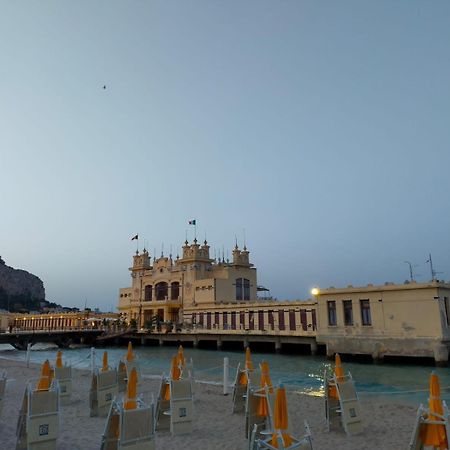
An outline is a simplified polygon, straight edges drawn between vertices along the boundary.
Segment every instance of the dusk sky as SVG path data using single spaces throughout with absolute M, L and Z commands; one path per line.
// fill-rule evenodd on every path
M 0 10 L 0 252 L 7 265 L 28 270 L 43 279 L 48 299 L 66 306 L 115 307 L 119 288 L 131 285 L 128 268 L 137 245 L 129 239 L 138 232 L 141 249 L 145 240 L 151 253 L 178 253 L 187 229 L 190 242 L 194 234 L 187 221 L 196 218 L 199 240 L 206 236 L 212 248 L 231 250 L 236 236 L 241 247 L 245 231 L 251 258 L 258 270 L 258 283 L 268 287 L 277 299 L 307 299 L 314 284 L 323 287 L 403 282 L 410 276 L 406 260 L 414 263 L 418 282 L 432 278 L 426 261 L 430 252 L 439 278 L 450 280 L 450 68 L 450 4 L 447 0 L 307 1 L 298 0 L 186 1 L 44 0 L 37 2 L 3 1 Z

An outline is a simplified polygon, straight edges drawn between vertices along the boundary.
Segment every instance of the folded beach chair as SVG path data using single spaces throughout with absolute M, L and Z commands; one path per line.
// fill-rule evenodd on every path
M 245 364 L 242 370 L 239 362 L 236 373 L 235 380 L 233 387 L 233 394 L 232 398 L 233 402 L 233 413 L 245 412 L 246 399 L 248 387 L 251 386 L 258 387 L 259 375 L 254 369 L 251 357 L 250 348 L 247 346 L 245 356 Z
M 250 436 L 249 449 L 252 450 L 260 449 L 277 450 L 292 450 L 296 449 L 307 450 L 313 450 L 310 430 L 306 421 L 304 422 L 305 426 L 305 435 L 299 439 L 294 437 L 288 433 L 288 418 L 286 394 L 284 387 L 281 384 L 277 391 L 274 407 L 273 428 L 273 432 L 268 437 L 261 439 L 257 438 L 258 431 L 256 423 Z
M 182 379 L 178 380 L 170 380 L 170 430 L 172 435 L 186 434 L 192 432 L 193 426 L 193 396 L 191 383 L 189 379 Z
M 63 366 L 62 361 L 62 352 L 58 350 L 57 355 L 55 369 L 55 378 L 58 382 L 59 386 L 60 405 L 66 405 L 70 403 L 70 401 L 72 390 L 72 372 L 70 366 Z
M 127 382 L 130 373 L 133 368 L 135 368 L 137 372 L 138 378 L 138 386 L 140 385 L 141 379 L 140 364 L 136 354 L 133 351 L 132 344 L 130 341 L 128 344 L 127 353 L 124 359 L 120 360 L 118 368 L 118 374 L 119 392 L 123 392 L 126 390 Z
M 422 405 L 419 406 L 413 431 L 409 446 L 409 450 L 421 450 L 426 448 L 449 449 L 448 445 L 450 434 L 449 415 L 449 411 L 445 402 L 440 399 L 440 390 L 439 381 L 437 375 L 433 372 L 430 379 L 430 388 L 429 407 L 427 408 Z
M 170 379 L 163 374 L 161 380 L 160 386 L 158 394 L 155 413 L 156 431 L 169 430 L 170 428 Z M 169 390 L 169 394 L 167 394 L 167 390 Z
M 100 370 L 96 369 L 92 375 L 90 394 L 90 417 L 97 416 L 103 417 L 107 416 L 112 402 L 119 392 L 117 371 L 109 367 L 107 363 L 107 354 L 105 351 L 103 358 L 103 365 Z
M 141 400 L 137 398 L 137 381 L 136 370 L 134 374 L 130 374 L 130 380 L 127 395 L 123 402 L 118 402 L 114 400 L 111 405 L 102 439 L 101 450 L 155 450 L 154 431 L 154 403 L 147 405 Z
M 350 373 L 345 375 L 342 368 L 339 355 L 336 353 L 336 367 L 332 377 L 329 377 L 326 372 L 324 376 L 325 386 L 325 408 L 328 431 L 333 428 L 342 427 L 348 436 L 363 432 L 363 427 L 360 404 L 358 398 L 354 381 Z
M 245 428 L 245 435 L 248 440 L 256 424 L 257 438 L 265 437 L 265 435 L 273 433 L 273 411 L 275 398 L 269 371 L 269 364 L 264 360 L 260 365 L 261 370 L 261 374 L 258 387 L 254 386 L 251 378 L 249 383 L 246 397 L 245 416 L 246 421 Z
M 7 376 L 6 375 L 6 371 L 5 373 L 4 371 L 0 377 L 0 416 L 1 416 L 3 401 L 3 400 L 5 393 Z
M 51 380 L 51 371 L 48 359 L 44 364 L 42 370 L 42 374 L 37 384 L 33 382 L 28 383 L 26 387 L 20 412 L 16 432 L 17 437 L 16 446 L 16 450 L 56 450 L 56 443 L 59 432 L 59 394 L 57 384 L 54 380 Z

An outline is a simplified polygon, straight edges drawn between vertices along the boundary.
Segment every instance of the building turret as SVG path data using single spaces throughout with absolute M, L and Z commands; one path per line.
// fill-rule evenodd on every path
M 139 254 L 138 250 L 135 255 L 133 257 L 133 267 L 129 269 L 133 271 L 134 271 L 150 269 L 151 268 L 150 257 L 149 253 L 145 248 L 142 253 L 143 254 Z

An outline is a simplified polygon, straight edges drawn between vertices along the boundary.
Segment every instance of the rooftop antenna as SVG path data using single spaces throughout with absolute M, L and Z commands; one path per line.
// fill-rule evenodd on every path
M 87 308 L 87 296 L 85 299 L 85 303 L 84 310 L 88 309 Z
M 224 247 L 223 245 L 222 252 L 222 262 L 225 263 L 225 257 L 224 259 L 225 252 L 224 251 Z
M 404 263 L 408 264 L 409 268 L 410 276 L 410 281 L 412 282 L 414 281 L 413 268 L 413 267 L 417 267 L 417 265 L 413 265 L 412 263 L 408 261 L 404 261 Z
M 243 231 L 244 239 L 244 250 L 246 250 L 246 231 L 244 227 Z
M 164 244 L 162 241 L 161 248 L 161 257 L 165 256 L 164 255 Z
M 434 270 L 433 265 L 431 253 L 429 254 L 429 258 L 426 262 L 426 263 L 430 263 L 430 268 L 432 277 L 432 281 L 436 280 L 436 276 L 437 274 L 441 274 L 444 272 L 438 272 Z
M 237 250 L 238 246 L 237 235 L 235 233 L 235 247 Z
M 153 261 L 156 261 L 156 247 L 154 247 L 154 253 L 153 251 L 154 256 Z
M 185 241 L 187 244 L 188 240 L 188 231 L 189 230 L 185 229 Z

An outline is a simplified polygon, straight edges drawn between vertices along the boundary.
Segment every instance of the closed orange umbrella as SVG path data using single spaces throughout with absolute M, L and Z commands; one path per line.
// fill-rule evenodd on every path
M 254 369 L 253 364 L 251 358 L 251 354 L 250 347 L 246 346 L 245 363 L 245 371 L 242 372 L 238 381 L 240 385 L 242 385 L 246 386 L 248 383 L 248 379 L 247 372 L 255 370 Z
M 287 447 L 291 445 L 293 441 L 291 436 L 288 433 L 288 415 L 287 406 L 286 391 L 283 385 L 279 385 L 281 386 L 277 389 L 274 410 L 274 425 L 275 431 L 272 435 L 271 445 L 278 449 L 278 439 L 279 435 L 281 435 L 284 447 Z
M 131 341 L 129 341 L 128 346 L 126 358 L 127 361 L 130 362 L 134 360 L 134 357 L 132 345 Z
M 424 446 L 432 446 L 435 448 L 442 450 L 448 449 L 448 441 L 446 433 L 445 425 L 437 424 L 425 424 L 421 435 Z M 443 416 L 443 407 L 440 395 L 439 377 L 433 371 L 430 378 L 429 414 L 428 419 L 431 420 L 443 420 L 438 415 Z
M 51 380 L 51 369 L 50 364 L 48 360 L 46 360 L 43 364 L 41 370 L 41 376 L 38 383 L 37 388 L 37 390 L 40 390 L 45 391 L 49 389 Z
M 172 357 L 171 376 L 171 380 L 175 381 L 179 380 L 181 376 L 181 371 L 178 365 L 178 355 L 176 355 Z M 170 386 L 168 382 L 165 386 L 164 396 L 163 394 L 164 401 L 165 400 L 170 400 Z
M 273 393 L 273 389 L 272 384 L 270 377 L 269 370 L 269 365 L 265 360 L 261 364 L 261 373 L 260 384 L 262 392 L 265 394 L 265 388 L 267 385 L 269 393 Z M 269 416 L 268 401 L 265 395 L 259 399 L 257 411 L 258 416 L 265 417 Z
M 61 368 L 63 367 L 62 360 L 62 352 L 60 351 L 57 352 L 56 361 L 56 366 L 57 368 Z
M 102 362 L 102 367 L 101 372 L 107 372 L 108 370 L 108 356 L 107 351 L 104 351 Z
M 136 368 L 133 368 L 131 371 L 129 379 L 128 378 L 126 400 L 124 404 L 124 409 L 127 410 L 137 409 L 137 375 Z
M 342 381 L 345 375 L 344 376 L 344 371 L 341 362 L 341 360 L 340 356 L 337 352 L 335 355 L 335 367 L 334 371 L 335 377 L 337 381 Z M 329 396 L 330 398 L 339 399 L 337 390 L 336 386 L 332 385 L 330 386 L 329 387 Z
M 179 366 L 183 367 L 185 366 L 185 362 L 184 351 L 182 345 L 180 345 L 178 349 L 178 364 Z

